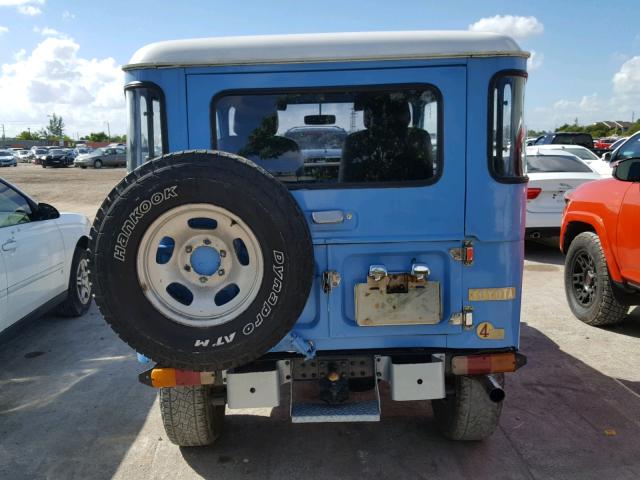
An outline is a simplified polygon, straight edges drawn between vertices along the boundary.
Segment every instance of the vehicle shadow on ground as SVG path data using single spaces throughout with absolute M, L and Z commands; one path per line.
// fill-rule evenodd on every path
M 95 479 L 112 477 L 137 436 L 155 399 L 155 391 L 141 388 L 136 379 L 139 368 L 133 352 L 119 340 L 102 319 L 96 308 L 92 306 L 91 311 L 81 318 L 60 318 L 48 316 L 31 323 L 0 346 L 0 477 L 15 480 L 33 478 Z M 130 383 L 122 382 L 123 377 L 130 379 Z
M 553 237 L 548 239 L 532 240 L 527 240 L 525 243 L 525 260 L 540 263 L 555 265 L 564 265 L 564 256 L 559 249 L 559 237 Z
M 611 331 L 616 333 L 630 336 L 640 338 L 640 307 L 631 307 L 631 308 L 627 317 L 621 324 L 609 327 L 602 327 Z
M 507 396 L 499 429 L 487 441 L 463 443 L 445 440 L 437 433 L 429 402 L 392 403 L 383 397 L 383 418 L 380 423 L 322 424 L 290 424 L 287 406 L 273 409 L 270 417 L 243 415 L 227 415 L 225 433 L 213 447 L 181 449 L 183 458 L 196 473 L 207 479 L 263 478 L 350 479 L 374 478 L 379 479 L 418 478 L 459 479 L 476 478 L 508 479 L 555 478 L 573 479 L 596 478 L 638 478 L 640 474 L 637 446 L 640 442 L 640 399 L 617 382 L 563 351 L 540 331 L 522 324 L 522 349 L 529 357 L 529 364 L 517 373 L 507 375 Z M 640 388 L 637 383 L 627 382 L 630 389 Z

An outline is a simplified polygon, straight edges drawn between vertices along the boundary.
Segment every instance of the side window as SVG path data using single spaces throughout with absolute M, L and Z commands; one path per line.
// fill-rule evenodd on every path
M 159 87 L 146 83 L 129 85 L 125 90 L 128 114 L 127 155 L 127 165 L 129 172 L 143 163 L 163 154 L 168 151 L 166 135 L 166 126 L 163 94 Z
M 640 157 L 640 135 L 635 136 L 629 139 L 629 140 L 619 147 L 615 160 L 617 160 L 634 157 Z
M 18 224 L 30 222 L 30 217 L 32 211 L 30 206 L 26 199 L 5 184 L 0 183 L 0 228 L 13 226 Z
M 320 91 L 300 90 L 264 93 L 256 92 L 222 94 L 213 99 L 211 118 L 216 119 L 212 129 L 215 140 L 214 148 L 244 156 L 257 163 L 287 185 L 315 185 L 328 188 L 334 185 L 411 182 L 435 182 L 442 171 L 442 136 L 441 127 L 442 103 L 440 92 L 431 85 L 382 87 L 375 89 L 346 88 L 342 90 Z
M 497 74 L 491 82 L 489 104 L 489 128 L 488 145 L 489 167 L 493 176 L 499 181 L 508 182 L 526 181 L 525 170 L 525 153 L 524 144 L 526 131 L 523 116 L 525 75 Z

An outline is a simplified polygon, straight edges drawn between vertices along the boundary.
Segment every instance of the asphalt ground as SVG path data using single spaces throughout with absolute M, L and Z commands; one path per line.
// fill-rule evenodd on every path
M 0 345 L 0 479 L 164 479 L 280 479 L 284 478 L 325 479 L 420 479 L 639 479 L 640 471 L 640 307 L 632 310 L 626 323 L 614 328 L 596 328 L 585 325 L 571 315 L 564 296 L 562 257 L 553 243 L 527 245 L 524 278 L 521 349 L 528 357 L 528 365 L 507 378 L 505 403 L 499 429 L 485 442 L 461 443 L 444 440 L 436 431 L 429 402 L 392 402 L 383 394 L 383 421 L 369 424 L 291 424 L 287 404 L 274 409 L 228 410 L 224 434 L 212 448 L 180 449 L 169 442 L 162 427 L 155 391 L 136 382 L 141 368 L 131 350 L 109 329 L 94 305 L 84 317 L 72 320 L 47 315 L 25 327 L 18 335 Z M 104 190 L 108 180 L 98 175 L 122 175 L 123 170 L 60 170 L 59 175 L 95 174 Z M 26 174 L 19 178 L 26 192 L 34 183 Z M 95 211 L 97 205 L 82 204 L 85 211 Z M 21 166 L 24 174 L 35 166 Z

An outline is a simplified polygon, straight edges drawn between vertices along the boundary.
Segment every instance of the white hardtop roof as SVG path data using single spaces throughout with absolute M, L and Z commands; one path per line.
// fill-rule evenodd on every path
M 223 37 L 167 41 L 150 44 L 138 50 L 123 69 L 165 67 L 231 65 L 326 62 L 332 61 L 405 59 L 507 56 L 528 57 L 529 53 L 521 50 L 516 42 L 508 36 L 492 33 L 461 31 L 403 31 L 399 32 L 364 32 Z

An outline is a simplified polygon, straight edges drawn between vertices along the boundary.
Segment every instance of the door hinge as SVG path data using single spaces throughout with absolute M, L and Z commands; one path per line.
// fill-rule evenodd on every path
M 341 277 L 338 271 L 324 271 L 322 277 L 322 288 L 325 293 L 330 293 L 333 288 L 338 287 L 341 281 Z
M 473 242 L 469 240 L 465 240 L 462 247 L 457 248 L 453 248 L 449 250 L 450 256 L 456 261 L 461 261 L 465 266 L 469 266 L 473 265 L 474 257 L 474 251 Z

